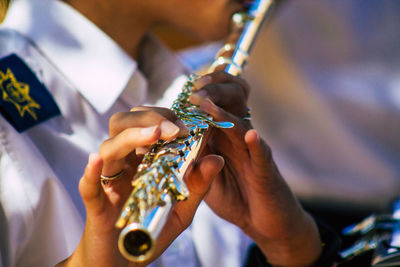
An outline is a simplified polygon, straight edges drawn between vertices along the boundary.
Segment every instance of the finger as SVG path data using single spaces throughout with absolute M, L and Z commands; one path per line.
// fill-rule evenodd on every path
M 130 111 L 132 112 L 145 111 L 151 111 L 161 115 L 165 118 L 171 121 L 175 121 L 179 119 L 178 118 L 176 114 L 171 110 L 167 108 L 160 107 L 144 106 L 135 106 L 137 107 L 133 107 Z
M 179 135 L 187 135 L 189 131 L 182 121 L 181 122 L 171 110 L 159 108 L 141 107 L 135 107 L 132 112 L 120 112 L 115 114 L 111 117 L 109 126 L 110 130 L 110 137 L 113 137 L 128 128 L 132 128 L 141 127 L 145 128 L 157 125 L 161 127 L 161 138 L 164 140 L 170 140 L 174 138 Z
M 244 116 L 247 113 L 246 96 L 242 88 L 238 84 L 234 83 L 215 83 L 204 86 L 201 90 L 192 93 L 189 99 L 191 103 L 195 105 L 200 105 L 202 101 L 208 98 L 209 99 L 218 106 L 223 108 L 231 113 L 240 117 Z
M 215 71 L 217 72 L 210 73 L 203 76 L 198 79 L 193 83 L 194 89 L 195 90 L 199 90 L 206 86 L 207 85 L 215 83 L 234 83 L 239 85 L 243 90 L 244 94 L 247 100 L 250 90 L 250 88 L 247 82 L 243 79 L 237 76 L 233 76 L 223 71 Z
M 190 130 L 188 128 L 177 116 L 171 109 L 159 107 L 138 106 L 131 109 L 132 112 L 139 111 L 154 111 L 158 113 L 167 119 L 172 122 L 177 126 L 178 126 L 180 130 L 178 136 L 181 137 L 189 135 Z
M 112 212 L 120 213 L 122 206 L 132 191 L 132 185 L 131 187 L 133 177 L 136 172 L 136 163 L 134 168 L 126 163 L 125 166 L 119 174 L 121 175 L 116 177 L 111 180 L 107 180 L 105 181 L 101 179 L 101 184 L 103 188 L 106 198 L 107 196 L 108 203 L 114 207 L 119 207 Z
M 214 104 L 211 100 L 207 99 L 201 103 L 200 108 L 207 113 L 212 116 L 215 121 L 228 121 L 234 123 L 234 127 L 227 129 L 217 129 L 224 133 L 228 137 L 229 141 L 235 144 L 239 144 L 243 143 L 244 134 L 248 131 L 251 126 L 248 122 L 245 122 L 237 117 L 228 112 Z
M 112 176 L 119 172 L 124 168 L 125 162 L 125 158 L 138 147 L 142 147 L 147 146 L 153 144 L 159 140 L 161 133 L 160 127 L 156 126 L 145 128 L 129 128 L 123 131 L 114 137 L 104 141 L 100 147 L 100 155 L 104 162 L 102 174 L 105 176 Z
M 199 203 L 208 189 L 211 183 L 213 178 L 221 171 L 224 165 L 224 161 L 223 157 L 216 155 L 208 155 L 201 159 L 195 166 L 192 175 L 188 177 L 185 181 L 186 184 L 192 197 L 192 201 L 195 200 Z
M 94 212 L 98 210 L 101 199 L 103 193 L 100 182 L 100 177 L 103 163 L 101 157 L 97 154 L 91 154 L 83 176 L 80 180 L 79 185 L 79 190 L 87 211 L 87 213 Z
M 223 157 L 215 155 L 208 155 L 198 162 L 195 166 L 190 176 L 186 177 L 185 182 L 188 189 L 190 193 L 189 197 L 186 201 L 177 203 L 175 207 L 174 212 L 179 218 L 178 222 L 184 224 L 180 226 L 183 230 L 190 225 L 191 221 L 198 206 L 204 197 L 208 190 L 213 180 L 216 176 L 222 169 L 224 165 L 224 161 Z
M 186 179 L 186 184 L 190 192 L 189 198 L 185 201 L 178 202 L 175 206 L 172 213 L 158 239 L 156 247 L 156 254 L 158 254 L 165 249 L 165 246 L 169 244 L 184 230 L 189 226 L 193 218 L 195 211 L 206 193 L 214 177 L 220 172 L 224 165 L 224 161 L 222 157 L 214 155 L 210 155 L 203 158 L 194 168 L 191 176 Z
M 260 138 L 256 130 L 253 129 L 248 131 L 245 135 L 245 142 L 248 147 L 251 160 L 253 167 L 257 175 L 264 176 L 266 172 L 265 170 L 271 164 L 266 164 L 266 162 L 271 163 L 272 159 L 272 154 L 270 149 Z

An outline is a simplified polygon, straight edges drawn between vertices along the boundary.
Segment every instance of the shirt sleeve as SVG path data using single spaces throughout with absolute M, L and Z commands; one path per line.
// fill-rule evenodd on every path
M 338 256 L 338 253 L 341 245 L 341 241 L 337 233 L 333 229 L 323 222 L 315 218 L 314 218 L 318 227 L 322 243 L 323 249 L 322 253 L 318 260 L 312 265 L 315 267 L 322 267 L 333 266 Z M 254 244 L 250 246 L 246 262 L 245 261 L 244 267 L 273 267 L 268 262 L 267 258 L 263 255 L 262 251 Z

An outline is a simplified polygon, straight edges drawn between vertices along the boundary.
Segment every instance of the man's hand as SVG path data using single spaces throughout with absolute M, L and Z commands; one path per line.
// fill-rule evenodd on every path
M 196 85 L 198 92 L 191 99 L 192 103 L 199 105 L 201 109 L 208 113 L 217 121 L 229 121 L 235 124 L 234 129 L 214 129 L 209 143 L 209 152 L 223 156 L 225 160 L 225 166 L 222 172 L 214 180 L 205 198 L 208 205 L 221 217 L 238 226 L 256 242 L 271 264 L 282 266 L 307 266 L 312 264 L 318 257 L 321 252 L 321 244 L 318 231 L 313 220 L 302 208 L 281 176 L 274 162 L 269 148 L 252 127 L 250 121 L 241 119 L 247 112 L 246 101 L 249 90 L 247 84 L 239 78 L 219 72 L 203 76 Z

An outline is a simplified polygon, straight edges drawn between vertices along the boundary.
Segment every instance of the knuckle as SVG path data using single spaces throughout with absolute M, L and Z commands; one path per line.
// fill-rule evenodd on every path
M 101 145 L 99 149 L 99 153 L 103 161 L 110 161 L 113 157 L 114 156 L 112 152 L 108 147 L 109 147 L 109 143 L 111 142 L 111 139 L 106 139 Z
M 249 95 L 250 91 L 250 86 L 246 80 L 240 77 L 235 77 L 237 80 L 237 84 L 242 91 L 244 95 L 246 98 L 247 99 Z
M 118 112 L 114 114 L 113 114 L 110 119 L 109 122 L 109 127 L 112 128 L 116 126 L 114 125 L 117 125 L 122 118 L 126 116 L 126 113 L 124 112 Z
M 166 115 L 167 113 L 168 117 L 170 117 L 174 119 L 178 119 L 178 118 L 175 112 L 174 113 L 171 109 L 167 108 L 161 108 L 165 113 Z
M 221 97 L 220 95 L 223 91 L 222 89 L 222 85 L 218 83 L 214 83 L 216 84 L 210 84 L 205 87 L 204 86 L 204 90 L 207 92 L 207 97 L 211 99 L 214 103 L 219 101 Z
M 156 123 L 160 123 L 164 118 L 163 116 L 156 111 L 154 110 L 149 110 L 144 113 L 145 118 L 150 120 L 154 120 Z
M 163 116 L 159 113 L 159 109 L 154 107 L 137 106 L 137 107 L 132 108 L 130 113 L 133 117 L 134 115 L 135 120 L 141 119 L 148 120 L 156 120 L 157 122 L 163 118 Z

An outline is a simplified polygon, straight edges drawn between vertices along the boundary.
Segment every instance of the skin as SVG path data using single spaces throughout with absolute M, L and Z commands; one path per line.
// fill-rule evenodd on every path
M 243 109 L 243 99 L 247 99 L 249 90 L 245 82 L 239 78 L 232 77 L 221 72 L 204 76 L 199 80 L 200 96 L 196 95 L 192 98 L 192 103 L 197 104 L 217 121 L 230 121 L 235 123 L 235 128 L 222 130 L 214 129 L 209 148 L 211 152 L 223 156 L 225 160 L 225 167 L 215 178 L 205 198 L 207 203 L 217 215 L 238 226 L 249 236 L 253 239 L 266 256 L 269 262 L 275 266 L 308 266 L 316 260 L 321 251 L 321 244 L 319 238 L 318 231 L 312 218 L 303 210 L 285 182 L 276 166 L 269 148 L 252 127 L 249 121 L 240 119 L 246 114 Z M 231 97 L 226 102 L 228 93 Z
M 141 1 L 135 0 L 125 0 L 121 1 L 111 0 L 84 1 L 80 0 L 64 0 L 91 20 L 119 44 L 127 53 L 136 58 L 139 50 L 140 42 L 145 34 L 151 27 L 162 24 L 167 25 L 184 32 L 194 37 L 204 41 L 217 40 L 222 38 L 227 35 L 230 25 L 230 18 L 232 14 L 243 9 L 243 0 L 201 0 L 203 1 L 171 0 L 166 1 L 152 0 Z
M 0 24 L 5 18 L 5 16 L 9 5 L 11 0 L 0 0 Z
M 252 127 L 249 121 L 240 119 L 248 112 L 246 102 L 249 92 L 249 87 L 245 81 L 222 72 L 216 72 L 202 77 L 194 84 L 198 92 L 191 97 L 191 102 L 198 105 L 218 121 L 230 121 L 235 123 L 235 128 L 227 130 L 214 130 L 200 161 L 196 163 L 192 173 L 186 180 L 190 195 L 189 200 L 176 204 L 168 221 L 157 242 L 153 260 L 160 255 L 177 236 L 189 226 L 200 202 L 204 199 L 217 215 L 236 225 L 254 240 L 272 264 L 278 266 L 311 266 L 321 253 L 321 243 L 316 225 L 310 216 L 303 210 L 280 174 L 274 162 L 269 148 Z M 83 236 L 75 252 L 57 266 L 141 266 L 141 264 L 128 263 L 119 253 L 117 249 L 118 231 L 114 226 L 124 202 L 131 190 L 130 184 L 144 149 L 158 140 L 172 140 L 179 135 L 187 135 L 187 129 L 170 110 L 152 107 L 137 107 L 128 112 L 117 113 L 110 119 L 110 138 L 103 143 L 98 154 L 92 154 L 80 183 L 79 189 L 87 210 L 87 219 Z M 140 50 L 140 41 L 151 26 L 162 23 L 170 25 L 206 40 L 213 40 L 226 35 L 229 27 L 229 16 L 243 7 L 239 1 L 217 0 L 172 0 L 164 1 L 152 0 L 140 1 L 132 0 L 122 1 L 100 0 L 96 1 L 70 0 L 69 4 L 85 15 L 119 43 L 132 57 L 136 57 Z M 117 173 L 123 168 L 126 172 L 116 180 L 106 185 L 100 184 L 100 174 L 111 176 Z

